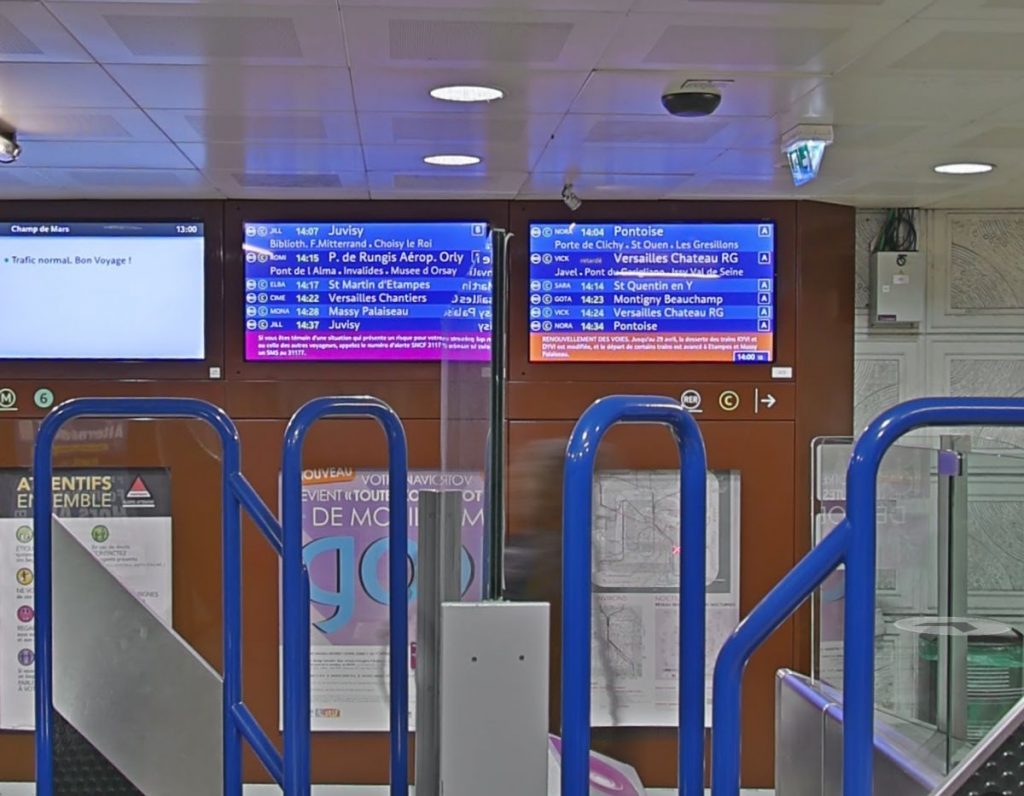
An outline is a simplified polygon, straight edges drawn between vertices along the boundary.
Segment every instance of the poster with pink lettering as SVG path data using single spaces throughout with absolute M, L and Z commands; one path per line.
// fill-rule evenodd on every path
M 387 471 L 335 467 L 306 470 L 303 475 L 303 525 L 304 559 L 311 575 L 311 720 L 313 731 L 383 731 L 388 729 L 388 571 L 389 481 Z M 409 474 L 408 488 L 410 643 L 415 639 L 419 497 L 421 490 L 460 491 L 462 496 L 462 599 L 475 601 L 482 597 L 484 505 L 482 473 L 459 471 L 413 470 Z M 410 724 L 415 704 L 414 678 L 410 669 Z

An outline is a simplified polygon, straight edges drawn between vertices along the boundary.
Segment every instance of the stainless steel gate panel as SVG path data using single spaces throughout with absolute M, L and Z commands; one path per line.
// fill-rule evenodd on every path
M 776 683 L 776 796 L 842 796 L 842 738 L 843 722 L 841 698 L 838 692 L 803 675 L 786 670 L 779 670 Z M 916 740 L 905 737 L 876 716 L 874 793 L 889 796 L 926 796 L 942 779 L 942 763 Z

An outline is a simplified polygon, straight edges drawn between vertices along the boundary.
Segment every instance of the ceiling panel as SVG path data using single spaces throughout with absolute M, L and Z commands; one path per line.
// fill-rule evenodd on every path
M 499 147 L 525 148 L 538 155 L 550 138 L 562 117 L 558 114 L 508 115 L 480 112 L 467 108 L 464 113 L 360 113 L 359 120 L 363 141 L 376 146 L 401 145 L 426 146 L 433 149 L 455 145 L 485 151 Z
M 845 146 L 853 146 L 877 148 L 886 148 L 891 147 L 900 148 L 914 145 L 929 134 L 934 132 L 928 125 L 911 123 L 900 124 L 868 123 L 866 124 L 846 124 L 835 126 L 834 133 L 836 142 Z
M 677 14 L 631 14 L 601 58 L 600 65 L 602 69 L 653 69 L 658 68 L 832 73 L 844 67 L 891 30 L 899 22 L 884 18 L 863 18 L 860 14 L 844 20 L 825 15 L 730 15 L 701 13 Z
M 90 56 L 46 9 L 41 2 L 0 2 L 0 61 L 53 62 L 92 62 Z
M 360 138 L 355 116 L 351 113 L 323 113 L 309 112 L 229 114 L 198 110 L 150 110 L 149 115 L 172 140 L 183 143 L 208 142 L 257 142 L 261 141 L 302 142 L 314 142 L 318 141 L 349 144 L 359 144 Z
M 337 7 L 337 0 L 254 0 L 213 0 L 44 0 L 44 2 L 65 2 L 69 4 L 79 4 L 103 2 L 109 4 L 128 4 L 141 5 L 145 4 L 196 5 L 228 6 L 233 5 L 245 5 L 258 2 L 267 5 L 273 5 L 279 7 L 314 5 L 333 7 Z
M 675 71 L 600 71 L 593 73 L 571 106 L 572 113 L 625 114 L 650 114 L 663 118 L 667 115 L 661 103 L 661 96 L 668 87 L 678 87 L 686 78 L 698 79 L 733 80 L 721 85 L 723 99 L 715 116 L 770 117 L 785 109 L 824 80 L 819 76 L 778 76 L 725 73 L 711 70 L 700 70 L 690 73 Z
M 122 64 L 192 64 L 238 62 L 254 64 L 345 65 L 346 59 L 339 12 L 336 7 L 325 6 L 244 4 L 190 4 L 53 2 L 48 5 L 64 25 L 101 63 Z
M 148 199 L 217 198 L 222 195 L 196 170 L 120 169 L 25 169 L 5 173 L 0 185 L 0 197 L 43 199 Z
M 371 197 L 377 199 L 407 198 L 418 199 L 447 198 L 513 199 L 528 176 L 525 172 L 452 173 L 396 173 L 371 171 L 368 175 Z
M 906 19 L 928 7 L 935 0 L 636 0 L 632 13 L 671 12 L 680 14 L 713 13 L 748 18 L 753 15 L 780 17 L 791 19 L 806 18 L 810 15 L 825 17 L 844 22 L 854 18 L 873 18 Z
M 326 172 L 314 173 L 225 171 L 213 170 L 206 173 L 209 179 L 226 197 L 241 199 L 363 199 L 370 198 L 365 172 Z
M 960 71 L 1024 71 L 1024 50 L 1019 46 L 1024 31 L 960 31 L 939 31 L 926 42 L 896 61 L 892 66 L 897 69 Z
M 840 77 L 819 86 L 795 102 L 784 114 L 786 122 L 809 121 L 833 122 L 843 124 L 926 122 L 941 125 L 956 125 L 992 112 L 1009 103 L 1024 100 L 1024 85 L 1018 80 L 1007 78 L 990 79 L 952 76 L 940 80 L 923 76 L 866 77 Z
M 399 9 L 375 7 L 344 9 L 343 16 L 352 66 L 444 66 L 467 67 L 477 65 L 528 67 L 564 70 L 591 69 L 625 17 L 620 14 L 596 12 L 547 12 L 520 10 L 497 11 L 405 8 Z
M 917 180 L 906 180 L 881 178 L 876 180 L 856 182 L 849 181 L 838 189 L 827 194 L 828 200 L 863 207 L 889 207 L 898 206 L 927 207 L 953 194 L 943 190 L 944 186 L 938 186 Z
M 466 145 L 425 142 L 408 146 L 380 146 L 364 143 L 363 150 L 368 171 L 383 171 L 425 174 L 443 176 L 463 174 L 484 174 L 494 172 L 528 172 L 543 150 L 542 144 L 532 148 L 524 141 L 517 144 L 504 145 L 496 144 L 471 146 Z M 482 159 L 480 164 L 462 167 L 438 166 L 424 163 L 422 158 L 434 154 L 459 154 L 476 155 Z
M 548 113 L 565 113 L 587 78 L 587 71 L 568 71 L 505 69 L 498 66 L 483 67 L 439 67 L 395 69 L 358 67 L 351 70 L 358 112 L 375 111 L 428 112 L 465 114 L 468 108 L 462 103 L 441 101 L 431 97 L 429 93 L 433 88 L 454 84 L 467 84 L 491 86 L 501 89 L 505 94 L 504 99 L 485 105 L 475 105 L 472 112 L 502 115 Z
M 15 112 L 41 112 L 57 108 L 134 108 L 135 104 L 103 69 L 94 64 L 0 63 L 0 107 L 5 115 Z
M 184 143 L 179 146 L 195 166 L 205 171 L 227 171 L 241 173 L 268 173 L 272 174 L 346 172 L 359 171 L 364 168 L 362 151 L 359 146 L 289 142 L 275 144 L 253 143 Z
M 573 189 L 584 202 L 631 199 L 656 199 L 683 188 L 693 178 L 677 175 L 613 175 L 598 173 L 575 174 L 572 178 Z M 556 172 L 534 172 L 520 190 L 518 199 L 559 199 L 566 180 L 564 174 Z
M 847 74 L 860 76 L 867 74 L 949 76 L 1018 75 L 1024 72 L 1024 57 L 1018 43 L 1024 38 L 1024 12 L 1011 19 L 1000 20 L 982 17 L 967 19 L 915 18 L 863 52 L 858 60 L 851 65 Z
M 253 112 L 326 111 L 352 111 L 351 83 L 347 69 L 318 67 L 283 67 L 228 65 L 212 66 L 152 65 L 115 65 L 109 67 L 110 73 L 141 106 L 147 109 L 210 109 L 218 114 L 231 115 Z
M 766 118 L 745 118 L 721 116 L 688 119 L 671 117 L 664 113 L 660 116 L 648 115 L 621 115 L 569 114 L 563 119 L 550 146 L 559 148 L 587 144 L 608 144 L 683 147 L 689 146 L 719 148 L 740 145 L 769 145 L 778 140 L 779 131 L 775 122 Z
M 521 11 L 525 9 L 547 11 L 590 11 L 629 12 L 634 0 L 430 0 L 426 3 L 421 0 L 386 0 L 386 6 L 397 8 L 421 8 L 425 5 L 441 9 L 467 9 L 491 11 Z M 370 7 L 381 5 L 380 0 L 339 0 L 343 11 L 347 8 Z
M 776 179 L 780 174 L 789 179 L 789 171 L 782 153 L 779 147 L 763 147 L 765 148 L 733 149 L 722 153 L 720 157 L 709 163 L 701 170 L 701 174 L 730 175 L 762 179 Z
M 179 149 L 170 143 L 51 141 L 35 141 L 30 146 L 26 144 L 20 157 L 16 162 L 5 167 L 9 169 L 29 168 L 138 169 L 187 169 L 193 166 Z
M 538 171 L 560 173 L 570 175 L 575 173 L 634 174 L 650 174 L 671 175 L 692 174 L 702 171 L 722 153 L 723 149 L 681 148 L 595 144 L 587 144 L 580 146 L 563 148 L 549 147 L 534 167 Z
M 778 174 L 757 176 L 745 175 L 699 175 L 681 189 L 666 195 L 665 199 L 690 199 L 696 196 L 717 199 L 756 199 L 775 198 L 798 199 L 819 199 L 827 197 L 842 181 L 833 181 L 826 177 L 820 177 L 810 184 L 799 187 L 794 186 L 788 173 L 780 172 Z
M 584 200 L 680 197 L 816 197 L 866 204 L 1024 204 L 1024 80 L 1024 0 L 428 0 L 151 0 L 54 0 L 50 3 L 0 0 L 0 120 L 18 129 L 26 152 L 0 185 L 0 196 L 104 197 L 211 196 L 296 199 L 492 197 L 557 198 L 567 178 Z M 794 188 L 778 146 L 780 135 L 800 121 L 834 123 L 836 137 L 816 182 Z M 666 87 L 701 78 L 722 81 L 723 105 L 710 119 L 677 119 L 665 114 L 659 98 Z M 452 82 L 494 85 L 507 94 L 502 101 L 471 106 L 432 99 L 429 90 Z M 952 159 L 992 160 L 996 175 L 958 180 L 933 174 L 935 162 Z M 428 166 L 424 154 L 476 153 L 484 162 L 468 169 Z
M 969 19 L 976 20 L 1001 20 L 1018 21 L 1024 18 L 1024 0 L 936 0 L 927 8 L 920 15 L 925 18 Z
M 78 110 L 71 109 L 48 111 L 12 111 L 8 113 L 0 112 L 0 120 L 16 129 L 20 142 L 39 141 L 125 141 L 166 142 L 169 138 L 141 111 L 136 109 Z

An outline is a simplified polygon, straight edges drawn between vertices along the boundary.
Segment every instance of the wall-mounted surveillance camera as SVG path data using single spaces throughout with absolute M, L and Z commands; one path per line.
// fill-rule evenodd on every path
M 725 81 L 693 80 L 687 80 L 681 84 L 675 83 L 668 87 L 663 93 L 661 99 L 663 107 L 671 114 L 678 117 L 701 117 L 713 114 L 718 108 L 722 99 L 722 92 L 719 83 Z
M 561 194 L 563 201 L 570 210 L 575 211 L 579 209 L 582 205 L 583 201 L 575 192 L 572 183 L 565 183 Z
M 8 130 L 0 130 L 0 164 L 12 163 L 17 160 L 21 153 L 21 148 L 17 141 L 15 131 L 7 129 Z

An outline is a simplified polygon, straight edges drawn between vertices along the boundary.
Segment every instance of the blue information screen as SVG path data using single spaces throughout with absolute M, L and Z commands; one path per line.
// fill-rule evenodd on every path
M 750 223 L 688 223 L 642 224 L 536 223 L 530 225 L 530 283 L 529 288 L 530 358 L 538 362 L 634 362 L 765 363 L 773 361 L 775 325 L 775 227 L 771 222 Z
M 389 223 L 293 223 L 261 222 L 245 224 L 244 237 L 246 323 L 245 336 L 246 359 L 255 361 L 308 360 L 490 360 L 492 264 L 489 230 L 485 222 Z
M 203 223 L 191 221 L 153 223 L 24 221 L 0 223 L 0 359 L 139 360 L 201 360 L 205 358 L 205 252 Z

